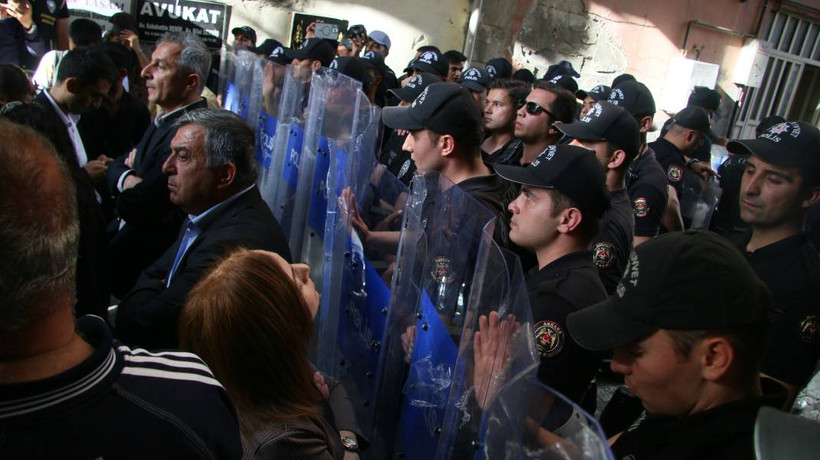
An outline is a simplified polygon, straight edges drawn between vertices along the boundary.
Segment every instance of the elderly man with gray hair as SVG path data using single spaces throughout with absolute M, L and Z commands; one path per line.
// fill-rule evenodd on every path
M 175 121 L 186 112 L 206 107 L 206 101 L 200 97 L 211 65 L 211 55 L 201 39 L 190 33 L 167 33 L 160 38 L 148 64 L 141 73 L 146 83 L 149 102 L 157 104 L 158 113 L 135 149 L 119 158 L 108 167 L 107 178 L 108 189 L 116 198 L 117 221 L 111 226 L 117 230 L 109 246 L 109 262 L 113 294 L 119 298 L 132 286 L 141 272 L 162 254 L 174 242 L 183 215 L 171 204 L 166 179 L 162 172 L 162 166 L 170 154 L 169 143 L 176 133 Z
M 170 201 L 187 215 L 176 242 L 152 265 L 141 274 L 136 284 L 120 303 L 116 323 L 116 336 L 125 343 L 150 349 L 177 348 L 179 311 L 186 295 L 206 268 L 232 248 L 242 247 L 276 252 L 287 260 L 291 259 L 286 239 L 255 184 L 254 133 L 242 119 L 229 111 L 201 109 L 183 114 L 175 123 L 176 134 L 170 143 L 170 153 L 161 169 L 166 176 Z

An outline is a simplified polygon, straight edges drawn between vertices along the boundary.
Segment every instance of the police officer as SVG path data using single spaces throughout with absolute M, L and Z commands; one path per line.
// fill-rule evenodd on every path
M 528 276 L 526 283 L 532 311 L 536 343 L 541 360 L 538 375 L 541 380 L 576 402 L 580 402 L 595 373 L 601 358 L 600 354 L 582 349 L 566 335 L 566 315 L 605 299 L 606 293 L 599 278 L 588 247 L 592 238 L 598 231 L 598 221 L 609 205 L 603 169 L 592 151 L 577 146 L 555 145 L 549 147 L 527 167 L 508 165 L 496 165 L 496 172 L 505 179 L 520 184 L 522 193 L 508 206 L 513 215 L 510 225 L 510 240 L 520 246 L 535 252 L 538 260 L 538 270 Z
M 646 86 L 633 79 L 613 82 L 613 89 L 609 96 L 609 102 L 623 108 L 633 115 L 639 126 L 640 144 L 638 155 L 627 169 L 626 184 L 635 222 L 634 240 L 633 245 L 637 246 L 659 234 L 663 223 L 669 197 L 666 177 L 662 168 L 655 157 L 655 153 L 646 143 L 647 132 L 651 130 L 656 107 L 653 96 Z M 620 75 L 621 79 L 627 78 Z
M 512 143 L 521 143 L 514 136 L 514 128 L 517 116 L 517 108 L 520 102 L 526 99 L 530 86 L 521 81 L 510 79 L 495 79 L 488 87 L 487 99 L 484 108 L 484 128 L 486 137 L 482 144 L 482 153 L 486 162 L 491 163 L 506 163 L 504 153 L 512 150 Z
M 486 98 L 488 90 L 488 86 L 492 80 L 486 71 L 476 67 L 471 67 L 461 73 L 457 83 L 469 91 L 477 105 L 478 109 L 483 111 L 486 102 Z
M 709 121 L 707 112 L 700 107 L 690 106 L 678 112 L 672 120 L 669 129 L 663 137 L 650 144 L 651 148 L 655 151 L 657 160 L 666 172 L 667 179 L 672 187 L 676 190 L 678 198 L 682 196 L 684 176 L 686 169 L 698 161 L 691 156 L 702 143 L 709 130 Z
M 740 189 L 740 218 L 752 227 L 737 243 L 761 280 L 765 282 L 771 291 L 777 317 L 767 343 L 762 366 L 762 373 L 786 385 L 790 393 L 789 406 L 799 390 L 808 383 L 820 356 L 820 305 L 817 300 L 820 295 L 820 260 L 815 249 L 803 231 L 803 222 L 807 209 L 820 200 L 820 158 L 816 150 L 820 142 L 820 130 L 804 122 L 787 122 L 776 125 L 756 139 L 730 142 L 727 146 L 732 153 L 748 155 Z
M 634 236 L 634 221 L 625 183 L 626 169 L 637 154 L 640 142 L 637 122 L 626 110 L 607 102 L 598 102 L 576 123 L 555 125 L 560 131 L 573 139 L 570 145 L 577 145 L 594 151 L 598 160 L 606 172 L 606 184 L 610 194 L 611 206 L 603 216 L 601 230 L 592 240 L 593 260 L 608 294 L 612 295 L 625 269 Z

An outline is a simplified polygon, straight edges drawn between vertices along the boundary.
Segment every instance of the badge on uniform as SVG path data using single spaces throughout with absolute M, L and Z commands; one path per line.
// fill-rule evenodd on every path
M 545 359 L 553 357 L 561 352 L 565 339 L 563 330 L 559 324 L 553 321 L 545 320 L 535 324 L 534 331 L 538 352 L 541 359 Z
M 403 177 L 408 171 L 412 163 L 411 159 L 407 159 L 403 164 L 399 171 L 397 176 L 399 179 Z
M 593 253 L 593 260 L 596 266 L 600 269 L 604 269 L 612 267 L 614 263 L 614 246 L 608 242 L 599 242 L 594 244 Z
M 800 324 L 800 341 L 805 343 L 814 344 L 820 343 L 820 323 L 816 315 L 810 314 L 803 319 Z
M 647 199 L 642 197 L 637 197 L 633 202 L 633 212 L 636 217 L 647 217 L 650 207 Z
M 433 259 L 433 265 L 431 273 L 432 278 L 437 282 L 443 284 L 450 284 L 453 280 L 455 275 L 453 273 L 450 259 L 444 256 L 438 256 Z
M 668 167 L 667 173 L 668 179 L 672 182 L 679 182 L 682 178 L 683 172 L 680 166 L 675 164 L 673 164 Z

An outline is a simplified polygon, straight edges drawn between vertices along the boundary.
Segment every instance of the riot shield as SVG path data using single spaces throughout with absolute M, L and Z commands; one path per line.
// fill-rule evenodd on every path
M 292 216 L 290 220 L 283 218 L 280 222 L 289 240 L 291 252 L 301 261 L 321 260 L 323 248 L 322 242 L 327 211 L 327 178 L 332 148 L 334 154 L 347 155 L 342 149 L 351 147 L 351 140 L 356 138 L 358 125 L 361 83 L 332 69 L 321 68 L 312 74 L 304 140 L 299 161 L 297 185 Z M 322 285 L 315 275 L 321 275 L 321 270 L 314 270 L 315 283 Z
M 265 73 L 266 59 L 256 57 L 252 62 L 250 73 L 250 77 L 248 85 L 248 92 L 249 98 L 247 108 L 247 113 L 246 120 L 251 128 L 256 130 L 259 122 L 259 118 L 263 104 L 263 88 Z
M 491 241 L 483 264 L 475 269 L 474 287 L 469 302 L 459 348 L 459 355 L 455 366 L 445 415 L 441 425 L 436 455 L 437 459 L 470 458 L 482 444 L 483 430 L 482 420 L 484 411 L 492 406 L 500 390 L 509 379 L 523 375 L 535 376 L 539 362 L 534 337 L 530 304 L 523 275 L 518 257 Z
M 716 177 L 712 177 L 707 180 L 703 180 L 693 173 L 684 174 L 684 180 L 682 188 L 682 196 L 679 197 L 681 212 L 686 228 L 697 229 L 708 229 L 715 209 L 722 192 Z
M 483 440 L 476 444 L 475 459 L 545 459 L 578 460 L 609 460 L 613 458 L 605 436 L 596 420 L 562 395 L 542 383 L 525 371 L 509 380 L 499 391 L 495 399 L 488 407 L 483 416 Z
M 236 54 L 223 48 L 222 59 L 220 70 L 220 81 L 219 85 L 222 107 L 224 109 L 233 111 L 231 107 L 238 106 L 238 102 L 239 94 L 235 79 L 237 59 Z
M 263 197 L 285 232 L 290 230 L 284 223 L 292 220 L 294 201 L 299 176 L 298 172 L 299 160 L 302 150 L 310 84 L 310 73 L 301 68 L 288 65 L 283 72 L 282 92 L 276 95 L 276 83 L 274 85 L 272 101 L 266 99 L 265 103 L 271 103 L 271 108 L 278 104 L 278 114 L 270 166 L 265 177 L 261 179 L 262 189 L 266 191 Z M 268 78 L 272 77 L 274 82 L 279 81 L 279 74 L 268 74 Z M 280 68 L 268 66 L 265 72 L 275 72 Z
M 231 101 L 232 105 L 227 108 L 247 121 L 250 104 L 252 82 L 254 65 L 259 58 L 252 52 L 242 49 L 237 52 L 234 79 L 238 96 Z M 254 121 L 251 125 L 256 125 Z
M 254 88 L 259 87 L 261 96 L 258 119 L 256 126 L 256 134 L 255 155 L 258 167 L 257 184 L 263 197 L 271 195 L 269 180 L 273 177 L 270 173 L 271 163 L 274 153 L 275 137 L 278 125 L 278 115 L 285 75 L 285 67 L 265 60 L 258 60 L 257 65 L 262 67 L 261 82 L 254 82 Z M 255 79 L 260 78 L 258 69 L 255 73 Z
M 376 397 L 370 433 L 372 458 L 385 458 L 398 450 L 409 458 L 430 458 L 434 456 L 454 376 L 459 344 L 465 323 L 465 314 L 473 292 L 484 280 L 475 279 L 475 271 L 486 264 L 495 222 L 494 215 L 442 175 L 432 172 L 417 172 L 405 208 L 385 332 L 383 337 L 376 381 Z

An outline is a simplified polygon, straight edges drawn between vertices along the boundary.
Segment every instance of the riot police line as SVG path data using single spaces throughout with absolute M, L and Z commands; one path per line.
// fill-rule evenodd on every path
M 612 458 L 602 431 L 596 420 L 558 393 L 538 382 L 536 372 L 539 361 L 534 342 L 530 307 L 518 258 L 492 241 L 495 217 L 444 176 L 433 172 L 418 171 L 409 189 L 376 161 L 381 112 L 361 90 L 361 83 L 328 67 L 309 73 L 294 67 L 275 64 L 244 50 L 236 54 L 223 50 L 219 91 L 224 108 L 240 115 L 255 129 L 260 192 L 284 230 L 294 259 L 312 266 L 311 276 L 322 294 L 317 318 L 315 368 L 342 381 L 353 399 L 359 422 L 372 444 L 362 455 L 368 459 L 402 455 L 407 458 Z

